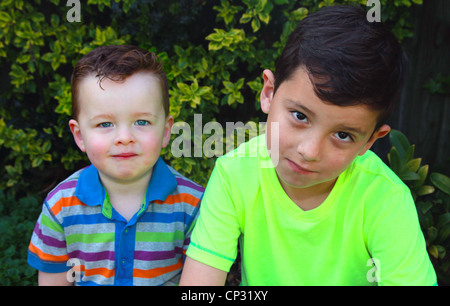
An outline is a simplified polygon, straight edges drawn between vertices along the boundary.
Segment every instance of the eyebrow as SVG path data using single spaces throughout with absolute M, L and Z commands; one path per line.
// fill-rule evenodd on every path
M 359 135 L 363 137 L 367 134 L 361 130 L 361 129 L 353 127 L 351 127 L 343 125 L 339 125 L 338 128 L 338 129 L 342 129 L 343 131 L 352 133 L 353 134 Z
M 97 115 L 91 118 L 90 121 L 103 120 L 110 120 L 114 119 L 114 115 L 109 113 L 105 113 L 107 114 L 103 114 Z M 141 117 L 146 118 L 150 117 L 151 118 L 155 118 L 156 116 L 149 112 L 137 112 L 132 114 L 132 117 L 137 118 Z
M 111 114 L 99 114 L 101 115 L 97 115 L 91 118 L 90 117 L 90 121 L 103 120 L 110 120 L 114 118 L 115 117 Z
M 137 112 L 132 114 L 134 118 L 135 117 L 152 117 L 152 118 L 156 117 L 155 115 L 150 112 Z
M 299 109 L 304 112 L 305 112 L 306 115 L 313 117 L 317 115 L 307 107 L 296 101 L 288 99 L 287 102 L 291 108 L 292 107 Z M 355 127 L 352 127 L 344 125 L 338 125 L 336 129 L 340 130 L 354 134 L 361 135 L 359 136 L 363 137 L 367 134 L 359 128 Z
M 291 107 L 299 109 L 306 113 L 306 115 L 315 116 L 316 116 L 315 113 L 305 106 L 304 106 L 300 103 L 296 101 L 288 99 L 287 102 L 289 105 Z

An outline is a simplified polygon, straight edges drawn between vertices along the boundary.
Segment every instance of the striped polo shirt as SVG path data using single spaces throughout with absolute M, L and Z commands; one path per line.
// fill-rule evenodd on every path
M 152 176 L 141 208 L 128 222 L 114 209 L 109 200 L 109 196 L 99 180 L 98 171 L 93 165 L 75 172 L 49 193 L 44 202 L 42 212 L 35 227 L 29 247 L 28 262 L 31 266 L 41 271 L 49 273 L 67 272 L 67 277 L 77 285 L 176 285 L 179 281 L 187 247 L 190 241 L 190 236 L 198 216 L 200 201 L 205 188 L 184 177 L 166 164 L 160 157 L 153 169 Z

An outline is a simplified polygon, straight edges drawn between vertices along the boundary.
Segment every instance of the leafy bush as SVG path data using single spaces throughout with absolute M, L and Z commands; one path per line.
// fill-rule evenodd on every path
M 56 183 L 48 178 L 62 179 L 66 174 L 87 162 L 86 158 L 74 145 L 67 128 L 71 105 L 69 78 L 74 63 L 84 54 L 100 45 L 132 43 L 157 52 L 164 62 L 171 87 L 171 112 L 177 121 L 187 122 L 193 127 L 194 114 L 202 114 L 202 122 L 252 121 L 257 122 L 262 118 L 257 97 L 262 87 L 261 73 L 264 68 L 273 68 L 288 36 L 302 18 L 322 6 L 340 3 L 367 3 L 362 0 L 321 1 L 253 0 L 211 2 L 204 0 L 193 1 L 91 0 L 80 5 L 81 22 L 68 22 L 66 1 L 9 1 L 0 3 L 0 61 L 3 69 L 0 75 L 2 90 L 0 96 L 0 146 L 1 150 L 0 189 L 10 188 L 13 193 L 31 189 L 35 191 Z M 420 0 L 381 0 L 382 19 L 390 22 L 399 40 L 412 35 L 408 7 Z M 162 154 L 178 170 L 205 185 L 215 159 L 203 156 L 199 157 L 173 158 L 169 149 Z M 49 185 L 44 187 L 42 183 L 47 181 Z
M 31 233 L 34 228 L 36 220 L 34 218 L 40 211 L 41 205 L 36 197 L 31 196 L 23 198 L 17 201 L 11 196 L 6 195 L 0 189 L 0 258 L 1 262 L 0 267 L 0 285 L 32 285 L 36 284 L 37 278 L 35 269 L 27 265 L 24 260 L 27 256 L 27 249 Z
M 186 122 L 193 132 L 195 114 L 201 114 L 202 123 L 217 122 L 225 126 L 226 122 L 257 122 L 265 120 L 259 109 L 258 95 L 262 87 L 262 69 L 273 69 L 287 38 L 301 19 L 323 6 L 344 3 L 366 4 L 366 0 L 224 0 L 218 1 L 196 0 L 168 0 L 164 1 L 146 0 L 97 0 L 81 1 L 81 22 L 67 22 L 67 1 L 5 0 L 0 2 L 0 89 L 0 185 L 1 195 L 0 282 L 7 284 L 31 284 L 31 273 L 25 261 L 27 245 L 44 196 L 57 183 L 88 162 L 73 142 L 67 123 L 70 117 L 71 101 L 69 79 L 74 63 L 83 55 L 98 46 L 113 44 L 135 44 L 157 53 L 164 63 L 171 89 L 170 110 L 177 122 Z M 195 156 L 194 151 L 208 139 L 210 132 L 202 130 L 201 140 L 191 142 L 192 155 L 175 159 L 169 147 L 162 153 L 166 161 L 183 174 L 205 186 L 216 158 L 203 155 Z M 411 37 L 413 33 L 409 19 L 410 7 L 422 0 L 381 0 L 381 19 L 389 23 L 398 38 Z M 238 140 L 227 142 L 226 136 L 221 143 L 216 143 L 217 156 L 236 147 Z M 173 133 L 172 141 L 181 135 Z M 244 128 L 246 134 L 254 132 Z
M 390 134 L 390 139 L 392 147 L 388 157 L 390 167 L 409 187 L 415 201 L 421 227 L 425 237 L 429 254 L 438 276 L 438 280 L 440 284 L 450 285 L 450 178 L 443 174 L 435 172 L 428 177 L 428 165 L 421 166 L 421 158 L 413 158 L 414 154 L 414 145 L 410 145 L 408 139 L 399 131 L 393 130 Z

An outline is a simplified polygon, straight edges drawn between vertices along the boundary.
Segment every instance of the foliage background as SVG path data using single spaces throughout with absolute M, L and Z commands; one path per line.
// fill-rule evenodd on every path
M 36 285 L 36 271 L 26 264 L 27 247 L 45 195 L 60 181 L 89 162 L 73 142 L 67 123 L 70 117 L 71 101 L 69 80 L 74 63 L 83 55 L 98 46 L 112 44 L 134 44 L 157 53 L 164 62 L 171 89 L 171 112 L 177 122 L 186 122 L 193 126 L 194 114 L 202 114 L 202 123 L 217 121 L 225 127 L 225 122 L 253 122 L 266 121 L 259 107 L 259 92 L 262 87 L 262 69 L 273 69 L 287 37 L 301 19 L 325 5 L 353 3 L 365 5 L 366 0 L 223 0 L 219 1 L 195 0 L 88 0 L 81 3 L 81 22 L 67 22 L 68 1 L 5 0 L 0 3 L 0 144 L 0 285 Z M 450 204 L 446 176 L 434 175 L 435 180 L 431 181 L 425 168 L 413 158 L 414 152 L 408 151 L 409 145 L 401 133 L 390 139 L 399 154 L 389 150 L 392 144 L 382 144 L 374 150 L 400 173 L 412 173 L 403 178 L 417 194 L 418 212 L 431 257 L 438 271 L 440 284 L 450 284 L 449 268 Z M 406 44 L 414 39 L 414 17 L 422 8 L 422 0 L 381 0 L 382 20 L 388 22 L 398 39 Z M 163 151 L 164 159 L 183 174 L 205 186 L 216 158 L 196 157 L 174 158 L 168 149 Z M 422 91 L 443 96 L 448 96 L 450 80 L 448 76 L 440 74 L 420 86 Z M 442 160 L 429 168 L 449 174 Z M 217 152 L 231 150 L 223 145 L 216 146 Z M 202 142 L 211 135 L 204 134 Z M 422 152 L 429 148 L 416 148 Z M 173 133 L 172 140 L 179 135 Z

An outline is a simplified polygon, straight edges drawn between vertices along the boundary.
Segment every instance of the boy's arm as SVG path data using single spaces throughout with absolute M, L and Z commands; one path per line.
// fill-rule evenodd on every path
M 200 205 L 200 213 L 197 221 L 192 233 L 185 263 L 180 281 L 180 285 L 224 285 L 226 279 L 227 273 L 235 260 L 237 255 L 238 242 L 241 232 L 236 206 L 239 206 L 236 202 L 233 191 L 230 186 L 230 180 L 227 172 L 222 165 L 220 158 L 216 163 L 215 167 L 211 175 Z
M 210 266 L 197 261 L 187 256 L 184 266 L 179 286 L 223 286 L 226 280 L 227 272 L 214 268 Z
M 67 274 L 70 268 L 67 264 L 69 258 L 67 251 L 64 230 L 60 223 L 50 211 L 49 207 L 44 203 L 42 211 L 38 219 L 30 241 L 27 260 L 31 266 L 38 270 L 38 285 L 68 285 L 72 284 L 67 279 Z
M 57 273 L 48 273 L 40 271 L 39 270 L 38 277 L 38 285 L 41 286 L 72 286 L 73 284 L 74 283 L 68 281 L 67 278 L 67 272 Z
M 396 285 L 407 286 L 418 285 L 423 286 L 436 284 L 436 275 L 426 249 L 426 245 L 423 234 L 420 227 L 416 209 L 409 190 L 393 195 L 380 196 L 380 201 L 376 207 L 385 207 L 380 209 L 374 209 L 368 210 L 365 222 L 367 242 L 368 249 L 378 271 L 375 275 L 374 280 L 380 285 Z M 382 205 L 382 202 L 389 203 L 389 205 Z M 368 273 L 368 276 L 374 277 Z

